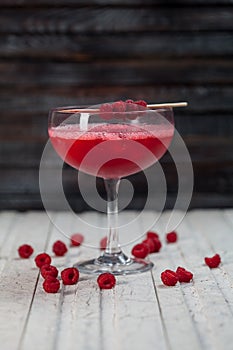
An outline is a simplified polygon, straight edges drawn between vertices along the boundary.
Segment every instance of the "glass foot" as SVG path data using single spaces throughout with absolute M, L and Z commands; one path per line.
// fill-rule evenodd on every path
M 145 272 L 149 270 L 154 266 L 152 262 L 143 259 L 133 258 L 128 258 L 123 252 L 113 254 L 109 254 L 105 252 L 102 256 L 98 257 L 99 258 L 89 260 L 74 264 L 74 267 L 78 268 L 80 272 L 88 274 L 99 274 L 109 272 L 115 275 L 125 275 L 132 274 L 141 273 Z

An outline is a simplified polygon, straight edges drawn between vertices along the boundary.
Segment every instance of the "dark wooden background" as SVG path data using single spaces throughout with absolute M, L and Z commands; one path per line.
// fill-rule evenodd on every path
M 187 145 L 192 157 L 195 176 L 195 187 L 191 207 L 225 207 L 233 205 L 233 60 L 233 0 L 227 0 L 82 0 L 0 0 L 0 208 L 25 209 L 42 209 L 38 183 L 38 167 L 42 151 L 47 138 L 47 122 L 48 110 L 52 107 L 61 105 L 90 104 L 124 98 L 144 99 L 150 102 L 155 102 L 189 100 L 189 108 L 176 110 L 176 125 Z M 168 174 L 168 184 L 169 194 L 167 207 L 175 196 L 176 185 L 173 165 L 169 157 L 165 156 L 162 161 L 163 166 Z M 77 209 L 81 210 L 87 208 L 80 198 L 75 202 L 72 184 L 74 173 L 68 167 L 64 172 L 67 194 L 77 205 Z M 143 190 L 138 190 L 135 207 L 140 207 Z M 135 175 L 132 180 L 138 185 L 144 181 L 142 175 Z

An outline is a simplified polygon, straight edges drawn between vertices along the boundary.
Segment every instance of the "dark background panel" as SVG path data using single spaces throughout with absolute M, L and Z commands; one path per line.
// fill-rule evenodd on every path
M 92 104 L 129 98 L 144 99 L 150 103 L 185 100 L 189 102 L 189 108 L 175 110 L 176 127 L 185 141 L 193 162 L 195 179 L 193 199 L 190 207 L 228 207 L 233 205 L 233 61 L 233 4 L 231 0 L 178 0 L 174 1 L 150 0 L 87 0 L 83 1 L 65 0 L 54 1 L 50 0 L 0 0 L 0 209 L 42 209 L 39 188 L 39 165 L 44 146 L 48 139 L 47 132 L 48 109 L 59 105 Z M 76 184 L 76 172 L 65 165 L 63 173 L 64 186 L 67 197 L 76 210 L 83 210 L 89 208 L 81 197 Z M 162 158 L 161 163 L 167 178 L 168 194 L 166 206 L 171 207 L 175 202 L 177 186 L 176 170 L 171 157 L 167 154 Z M 147 188 L 145 177 L 141 174 L 130 177 L 135 189 L 135 198 L 129 208 L 140 208 L 144 205 Z M 55 194 L 51 193 L 53 208 L 60 208 Z M 104 192 L 103 183 L 97 180 L 100 193 Z M 56 166 L 51 162 L 48 167 L 53 168 L 56 175 Z

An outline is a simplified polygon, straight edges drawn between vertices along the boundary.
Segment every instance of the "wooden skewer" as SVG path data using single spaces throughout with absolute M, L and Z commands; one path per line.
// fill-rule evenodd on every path
M 170 108 L 185 107 L 189 104 L 186 102 L 178 102 L 174 103 L 169 103 L 151 104 L 147 105 L 148 108 L 151 109 Z M 88 108 L 86 109 L 67 109 L 69 110 L 64 109 L 59 111 L 59 112 L 66 113 L 97 113 L 101 110 L 97 109 L 94 109 Z
M 172 108 L 181 107 L 185 107 L 189 104 L 186 102 L 178 102 L 176 103 L 167 103 L 155 104 L 151 104 L 147 105 L 147 107 L 153 109 L 169 107 Z

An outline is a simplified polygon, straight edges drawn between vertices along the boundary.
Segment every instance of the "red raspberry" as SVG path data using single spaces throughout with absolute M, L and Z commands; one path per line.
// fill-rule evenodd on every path
M 100 275 L 99 275 L 97 279 L 97 283 L 98 283 L 100 289 L 111 289 L 115 286 L 116 282 L 115 276 L 113 274 L 109 273 L 104 273 Z
M 57 279 L 53 277 L 50 277 L 50 276 L 46 278 L 43 283 L 43 289 L 48 293 L 57 293 L 60 287 L 60 281 Z
M 28 259 L 32 254 L 34 250 L 33 249 L 30 245 L 25 244 L 21 246 L 18 249 L 18 253 L 21 258 Z
M 143 100 L 141 100 L 133 102 L 138 105 L 146 108 L 147 107 L 147 103 Z
M 56 267 L 48 264 L 46 264 L 42 266 L 40 270 L 42 277 L 46 279 L 48 277 L 52 277 L 56 278 L 58 275 L 58 271 Z
M 106 236 L 107 237 L 103 237 L 100 242 L 100 248 L 101 250 L 105 250 L 106 249 L 108 237 Z
M 118 102 L 114 102 L 112 105 L 112 108 L 114 112 L 125 112 L 126 110 L 126 103 L 122 101 L 116 101 Z
M 113 110 L 112 105 L 113 104 L 107 103 L 101 105 L 99 110 L 100 110 L 99 114 L 101 118 L 105 120 L 109 120 L 113 118 L 113 112 L 112 114 Z
M 166 234 L 166 239 L 167 243 L 175 243 L 177 241 L 178 237 L 176 232 L 174 231 L 171 232 Z
M 56 256 L 64 256 L 68 250 L 67 249 L 66 244 L 59 240 L 57 241 L 53 244 L 53 248 L 52 248 L 54 253 L 55 253 Z
M 157 238 L 158 239 L 154 238 L 150 238 L 154 241 L 154 249 L 153 253 L 158 253 L 160 250 L 162 246 L 162 245 L 161 241 Z
M 138 105 L 132 100 L 126 100 L 126 111 L 130 111 L 128 112 L 134 111 L 138 111 L 139 109 Z
M 156 252 L 156 243 L 154 239 L 148 238 L 141 243 L 143 243 L 147 245 L 149 250 L 149 254 L 152 253 Z
M 42 254 L 38 254 L 35 258 L 35 262 L 37 267 L 40 268 L 44 265 L 46 264 L 50 264 L 51 262 L 51 258 L 48 254 L 44 253 L 40 253 Z
M 76 233 L 77 234 L 73 234 L 70 239 L 71 243 L 71 246 L 79 246 L 83 243 L 84 239 L 84 236 L 82 234 Z
M 182 267 L 178 267 L 176 271 L 176 272 L 179 282 L 185 282 L 187 283 L 191 281 L 193 277 L 193 274 L 189 271 L 188 271 Z
M 171 270 L 165 270 L 165 271 L 161 273 L 161 279 L 163 283 L 164 284 L 168 286 L 172 286 L 176 285 L 177 281 L 178 283 L 178 279 L 176 274 L 177 273 Z
M 79 272 L 77 268 L 73 267 L 72 268 L 68 268 L 64 269 L 61 273 L 61 277 L 64 285 L 73 285 L 77 283 L 79 279 Z
M 214 256 L 209 258 L 210 257 L 205 257 L 205 261 L 206 265 L 207 265 L 211 268 L 217 268 L 221 262 L 221 258 L 219 254 L 215 254 Z
M 137 244 L 133 247 L 131 252 L 133 256 L 135 256 L 137 258 L 142 258 L 142 259 L 146 257 L 149 253 L 149 249 L 147 244 L 143 243 L 138 243 L 140 244 Z
M 147 234 L 147 238 L 158 239 L 159 239 L 159 235 L 156 233 L 152 231 L 148 231 Z

